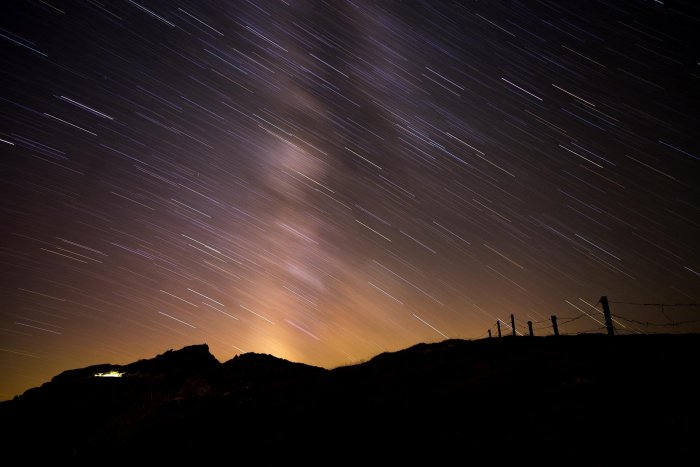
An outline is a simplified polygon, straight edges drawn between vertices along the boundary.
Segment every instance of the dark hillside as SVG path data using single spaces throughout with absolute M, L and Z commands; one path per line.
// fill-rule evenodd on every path
M 379 455 L 402 457 L 427 454 L 519 457 L 525 455 L 556 456 L 574 463 L 610 464 L 613 459 L 680 459 L 691 455 L 697 443 L 700 387 L 696 361 L 699 335 L 653 335 L 621 336 L 583 335 L 575 336 L 489 339 L 477 341 L 450 340 L 434 344 L 420 344 L 402 351 L 382 354 L 363 364 L 326 370 L 258 354 L 244 354 L 222 364 L 209 354 L 207 346 L 193 346 L 123 366 L 101 365 L 65 372 L 39 388 L 30 390 L 15 400 L 0 404 L 0 422 L 7 451 L 21 453 L 23 457 L 88 458 L 108 451 L 130 456 L 177 459 L 240 455 L 271 459 L 286 456 L 303 458 L 305 450 L 347 451 L 349 456 L 378 451 Z M 97 378 L 93 374 L 113 370 L 125 373 L 121 378 Z

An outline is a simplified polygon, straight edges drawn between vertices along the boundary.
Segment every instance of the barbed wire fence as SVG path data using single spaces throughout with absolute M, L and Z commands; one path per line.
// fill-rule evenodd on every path
M 653 307 L 658 308 L 658 310 L 665 320 L 643 321 L 627 317 L 614 313 L 613 316 L 618 319 L 633 325 L 642 327 L 646 329 L 648 334 L 650 330 L 666 327 L 672 328 L 700 323 L 700 318 L 680 319 L 676 316 L 673 316 L 673 313 L 678 310 L 687 313 L 688 309 L 700 306 L 698 303 L 673 303 L 669 304 L 661 303 L 641 303 L 618 301 L 611 301 L 610 303 L 623 306 L 646 307 Z M 675 311 L 668 314 L 668 308 Z
M 489 328 L 486 333 L 481 335 L 479 339 L 487 337 L 501 337 L 505 335 L 522 336 L 547 335 L 576 335 L 598 333 L 602 331 L 607 331 L 608 335 L 623 334 L 654 334 L 655 330 L 674 329 L 685 326 L 700 324 L 700 317 L 687 317 L 688 310 L 700 307 L 700 303 L 642 303 L 622 301 L 608 300 L 607 296 L 602 296 L 594 305 L 582 299 L 586 306 L 582 308 L 571 303 L 580 313 L 560 317 L 553 315 L 547 319 L 522 321 L 516 319 L 515 315 L 510 314 L 510 322 L 498 319 L 493 327 Z M 657 307 L 663 319 L 645 321 L 631 317 L 629 313 L 638 313 L 638 309 L 625 310 L 624 307 Z M 586 318 L 597 326 L 590 326 L 583 330 L 569 331 L 571 324 Z M 674 316 L 670 310 L 682 310 L 686 316 L 682 317 Z M 616 306 L 616 314 L 612 313 L 610 308 L 611 304 Z M 619 307 L 623 307 L 621 311 L 617 311 Z M 597 306 L 602 304 L 602 309 Z

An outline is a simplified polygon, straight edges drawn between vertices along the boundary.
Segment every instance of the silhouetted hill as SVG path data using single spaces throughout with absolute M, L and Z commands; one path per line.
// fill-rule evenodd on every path
M 63 372 L 50 382 L 0 406 L 0 437 L 6 457 L 19 452 L 25 461 L 44 458 L 85 460 L 108 452 L 125 459 L 248 459 L 254 456 L 258 463 L 281 458 L 303 459 L 322 451 L 340 452 L 346 458 L 378 455 L 396 460 L 418 456 L 470 458 L 532 458 L 547 463 L 589 463 L 603 465 L 636 459 L 678 461 L 693 454 L 698 441 L 700 379 L 697 362 L 699 335 L 581 336 L 488 339 L 477 341 L 450 340 L 434 344 L 420 344 L 398 352 L 382 354 L 362 364 L 327 370 L 259 354 L 243 354 L 221 364 L 209 353 L 207 345 L 191 346 L 127 365 L 99 365 Z M 121 378 L 98 378 L 93 375 L 114 370 L 125 373 Z
M 145 359 L 126 365 L 101 364 L 79 369 L 65 371 L 53 378 L 51 382 L 57 384 L 94 378 L 94 374 L 115 371 L 124 372 L 127 377 L 166 377 L 175 378 L 179 376 L 195 374 L 207 369 L 217 367 L 220 363 L 210 354 L 207 344 L 189 346 L 177 351 L 170 350 L 151 359 Z

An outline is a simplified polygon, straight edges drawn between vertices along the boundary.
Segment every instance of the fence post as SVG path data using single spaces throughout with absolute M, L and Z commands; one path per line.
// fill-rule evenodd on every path
M 614 335 L 614 328 L 608 301 L 607 296 L 601 296 L 600 301 L 603 307 L 604 317 L 605 321 L 605 325 L 607 329 L 607 333 L 610 337 Z
M 528 321 L 527 324 L 528 324 L 529 332 L 529 336 L 532 337 L 534 336 L 532 324 L 532 321 Z
M 553 329 L 554 336 L 558 336 L 559 334 L 557 322 L 557 317 L 554 315 L 552 315 L 551 318 Z
M 492 336 L 491 330 L 489 328 L 488 333 L 488 337 L 491 338 Z
M 501 331 L 500 320 L 497 320 L 497 326 L 498 336 L 499 338 L 502 337 Z
M 515 321 L 514 314 L 511 314 L 511 318 L 512 334 L 513 336 L 517 336 L 516 335 Z

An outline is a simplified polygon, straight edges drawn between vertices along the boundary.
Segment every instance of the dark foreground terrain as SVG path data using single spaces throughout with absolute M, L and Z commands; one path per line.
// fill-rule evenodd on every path
M 620 336 L 584 335 L 576 336 L 489 339 L 476 341 L 450 340 L 380 355 L 365 363 L 331 370 L 293 363 L 267 355 L 245 354 L 220 364 L 202 344 L 122 366 L 105 364 L 67 372 L 11 401 L 0 403 L 0 436 L 4 460 L 17 454 L 23 465 L 40 458 L 93 460 L 112 459 L 108 463 L 129 463 L 147 459 L 182 461 L 189 459 L 217 459 L 217 465 L 267 464 L 270 460 L 305 460 L 311 464 L 338 465 L 350 459 L 364 459 L 362 464 L 375 465 L 378 459 L 457 459 L 459 464 L 481 465 L 475 458 L 498 464 L 508 458 L 527 463 L 607 465 L 638 460 L 693 464 L 700 444 L 700 375 L 698 362 L 700 335 L 652 335 Z M 113 370 L 126 373 L 120 378 L 97 378 L 93 374 Z

